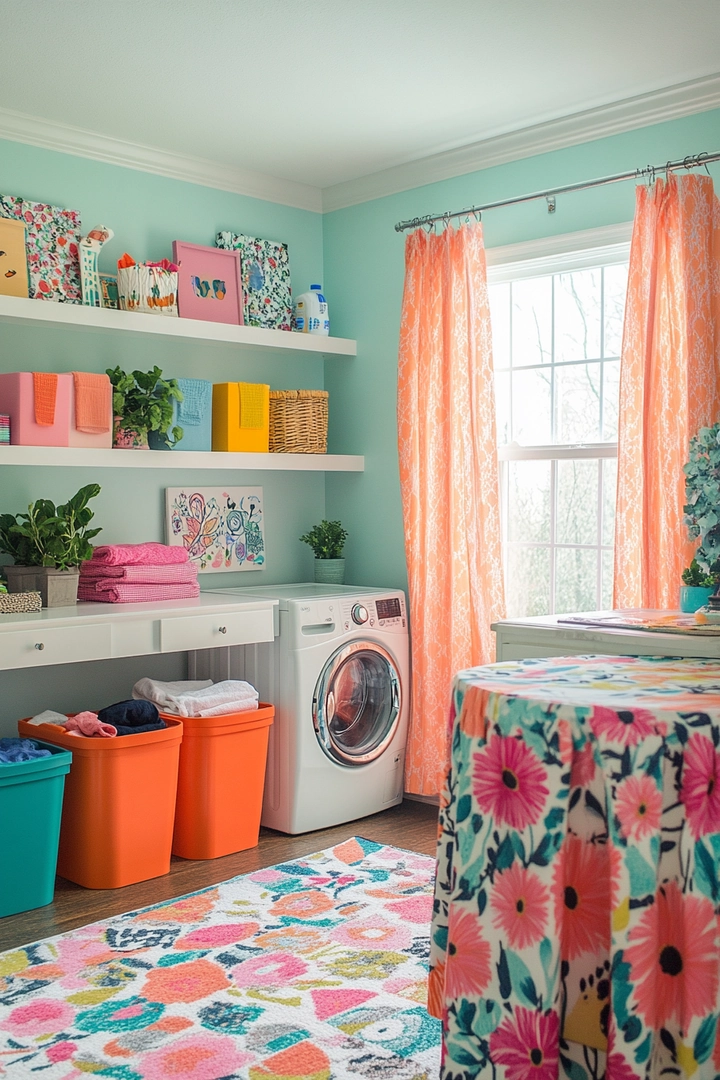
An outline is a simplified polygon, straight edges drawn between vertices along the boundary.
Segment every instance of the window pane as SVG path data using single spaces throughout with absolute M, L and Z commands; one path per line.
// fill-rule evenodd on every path
M 603 500 L 602 513 L 603 517 L 602 528 L 602 544 L 612 546 L 614 541 L 617 471 L 617 459 L 606 459 L 602 462 L 603 474 Z
M 618 436 L 619 387 L 620 371 L 620 360 L 605 361 L 604 366 L 603 409 L 603 441 L 616 441 Z
M 551 549 L 547 547 L 527 547 L 520 545 L 509 545 L 507 553 L 506 576 L 506 597 L 508 618 L 514 618 L 545 614 L 550 611 L 550 567 Z
M 512 362 L 514 366 L 550 363 L 552 340 L 552 276 L 512 282 Z
M 597 609 L 597 574 L 598 570 L 597 551 L 592 549 L 570 548 L 557 548 L 556 554 L 555 599 L 555 612 L 560 613 L 582 612 Z
M 555 362 L 600 358 L 600 292 L 601 270 L 589 269 L 566 274 L 560 274 L 555 276 Z
M 545 370 L 533 370 L 513 371 L 512 376 L 512 389 L 513 411 L 512 423 L 514 440 L 525 446 L 551 443 L 551 369 Z
M 603 550 L 601 554 L 602 580 L 601 610 L 612 610 L 614 553 L 613 550 Z
M 599 438 L 600 406 L 600 363 L 559 367 L 555 369 L 556 443 L 596 442 Z
M 508 493 L 507 534 L 510 541 L 521 539 L 526 542 L 545 543 L 550 542 L 550 505 L 551 461 L 508 461 Z
M 596 544 L 598 531 L 598 460 L 560 460 L 557 464 L 557 497 L 556 542 L 562 544 Z
M 495 369 L 510 366 L 510 283 L 505 283 L 491 285 L 488 289 L 491 317 L 493 357 Z
M 623 320 L 627 286 L 628 268 L 626 264 L 604 267 L 604 356 L 609 357 L 619 357 L 621 350 Z
M 495 374 L 496 419 L 497 441 L 499 446 L 507 445 L 511 440 L 510 411 L 510 372 L 500 372 Z

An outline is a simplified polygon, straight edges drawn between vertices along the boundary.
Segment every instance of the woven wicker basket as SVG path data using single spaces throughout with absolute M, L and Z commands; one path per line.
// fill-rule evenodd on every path
M 286 391 L 270 391 L 270 415 L 269 448 L 271 453 L 314 453 L 323 454 L 327 452 L 328 407 L 328 392 L 316 390 L 288 390 Z

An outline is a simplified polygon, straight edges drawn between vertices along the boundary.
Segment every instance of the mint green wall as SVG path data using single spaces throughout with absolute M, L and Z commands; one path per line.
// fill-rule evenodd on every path
M 365 473 L 326 477 L 326 507 L 329 518 L 340 518 L 352 536 L 347 548 L 349 582 L 407 588 L 397 459 L 396 406 L 397 351 L 404 271 L 404 238 L 392 228 L 397 221 L 595 178 L 706 151 L 720 150 L 720 111 L 714 111 L 499 166 L 327 214 L 324 218 L 325 285 L 333 333 L 358 339 L 358 355 L 348 366 L 328 368 L 325 385 L 330 392 L 330 450 L 365 454 Z M 634 184 L 630 182 L 558 197 L 556 214 L 548 215 L 544 201 L 490 211 L 484 217 L 486 248 L 632 220 L 634 209 Z M 711 166 L 717 184 L 720 180 L 720 167 Z
M 138 260 L 171 257 L 174 238 L 211 246 L 219 228 L 288 242 L 294 292 L 304 292 L 311 281 L 323 281 L 322 219 L 319 214 L 12 142 L 0 140 L 0 192 L 80 210 L 85 230 L 101 223 L 112 227 L 116 236 L 101 254 L 101 268 L 109 272 L 125 250 Z M 178 471 L 162 472 L 162 454 L 158 454 L 158 470 L 0 467 L 0 512 L 17 512 L 39 496 L 61 501 L 86 482 L 98 481 L 103 489 L 95 504 L 97 523 L 104 528 L 98 542 L 133 542 L 162 539 L 164 488 L 189 483 L 263 485 L 267 534 L 267 567 L 260 572 L 206 576 L 202 586 L 307 580 L 312 574 L 312 554 L 297 538 L 324 515 L 324 474 Z M 131 335 L 0 323 L 0 370 L 101 371 L 112 365 L 146 369 L 157 363 L 168 375 L 204 377 L 213 381 L 242 380 L 268 382 L 272 388 L 322 388 L 324 375 L 322 358 L 237 352 L 232 346 Z M 69 710 L 100 706 L 128 695 L 134 681 L 145 673 L 160 678 L 182 678 L 185 670 L 184 655 L 42 669 L 34 673 L 0 672 L 0 735 L 13 733 L 16 719 L 47 707 Z

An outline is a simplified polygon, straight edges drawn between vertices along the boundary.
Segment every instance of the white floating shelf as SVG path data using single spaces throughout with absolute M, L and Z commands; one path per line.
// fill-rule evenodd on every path
M 13 321 L 25 324 L 67 326 L 77 329 L 134 332 L 192 340 L 235 344 L 241 347 L 336 356 L 356 356 L 357 344 L 355 340 L 333 337 L 322 337 L 299 333 L 233 325 L 92 307 L 82 305 L 4 296 L 0 296 L 0 321 Z
M 0 446 L 0 465 L 82 467 L 167 470 L 243 470 L 333 472 L 364 472 L 364 456 L 353 455 L 199 452 L 104 449 L 93 449 L 65 447 L 10 446 Z

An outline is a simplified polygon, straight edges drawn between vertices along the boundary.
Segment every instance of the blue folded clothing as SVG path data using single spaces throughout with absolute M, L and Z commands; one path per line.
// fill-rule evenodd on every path
M 111 724 L 116 728 L 118 736 L 138 734 L 163 729 L 167 726 L 164 720 L 160 717 L 156 706 L 151 702 L 144 700 L 129 699 L 109 706 L 99 711 L 97 715 L 101 723 Z
M 4 737 L 0 739 L 0 765 L 6 765 L 34 760 L 51 756 L 51 751 L 40 747 L 31 739 Z

